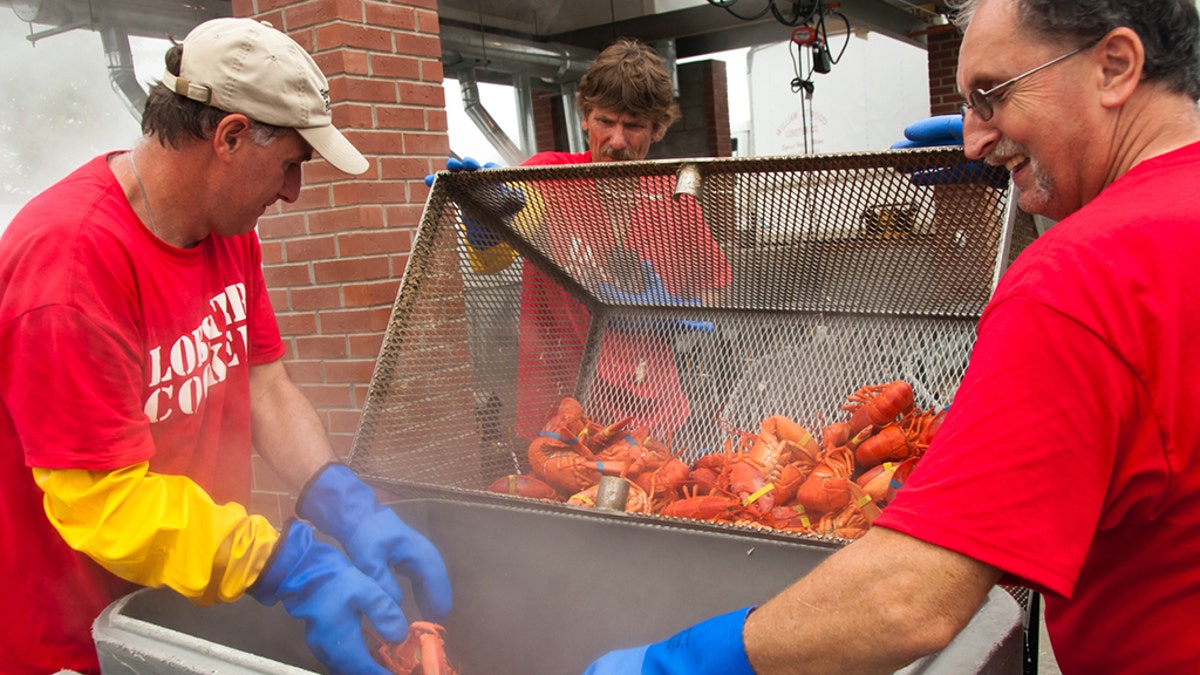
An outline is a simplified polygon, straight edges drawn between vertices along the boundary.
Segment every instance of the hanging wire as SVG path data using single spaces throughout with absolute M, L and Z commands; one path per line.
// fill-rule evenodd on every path
M 793 27 L 810 22 L 820 11 L 822 4 L 822 0 L 807 0 L 807 6 L 802 2 L 795 0 L 766 0 L 765 6 L 759 11 L 750 15 L 745 15 L 735 12 L 733 8 L 740 0 L 708 0 L 709 4 L 723 8 L 733 16 L 741 20 L 752 21 L 757 20 L 769 13 L 779 22 L 785 25 Z M 790 5 L 790 9 L 786 12 L 779 7 L 784 4 Z
M 813 73 L 813 69 L 810 65 L 809 70 L 805 75 L 801 76 L 801 65 L 803 54 L 805 50 L 804 45 L 794 44 L 795 50 L 789 52 L 793 63 L 794 77 L 791 81 L 791 89 L 793 93 L 798 93 L 802 90 L 811 95 L 813 87 L 811 78 Z
M 827 51 L 829 43 L 824 18 L 826 14 L 839 16 L 845 26 L 846 32 L 845 40 L 836 58 L 830 56 L 831 64 L 837 64 L 844 54 L 849 43 L 852 31 L 850 21 L 841 11 L 829 10 L 821 14 L 818 19 L 818 24 L 817 31 Z
M 815 145 L 815 139 L 813 135 L 813 116 L 811 100 L 814 89 L 814 85 L 811 78 L 814 71 L 811 62 L 808 66 L 808 72 L 803 78 L 800 74 L 804 60 L 805 53 L 809 51 L 804 45 L 795 44 L 796 49 L 789 52 L 792 57 L 795 76 L 791 82 L 792 93 L 802 93 L 800 97 L 800 107 L 802 127 L 803 151 L 805 155 L 812 152 Z
M 615 0 L 610 0 L 610 25 L 611 35 L 610 40 L 615 42 L 617 38 L 617 33 L 615 15 Z
M 486 67 L 489 62 L 487 56 L 487 41 L 485 33 L 484 14 L 482 8 L 482 0 L 477 0 L 477 10 L 482 64 Z
M 754 21 L 763 17 L 774 8 L 775 0 L 767 0 L 767 4 L 758 13 L 748 16 L 739 14 L 731 8 L 740 0 L 708 0 L 710 4 L 724 8 L 728 13 L 738 19 L 748 21 Z
M 792 1 L 792 14 L 791 18 L 787 18 L 779 8 L 774 0 L 771 0 L 770 4 L 772 15 L 781 23 L 788 26 L 795 27 L 802 24 L 807 24 L 812 20 L 813 16 L 818 14 L 822 7 L 822 0 L 812 0 L 806 9 L 801 10 L 799 2 Z

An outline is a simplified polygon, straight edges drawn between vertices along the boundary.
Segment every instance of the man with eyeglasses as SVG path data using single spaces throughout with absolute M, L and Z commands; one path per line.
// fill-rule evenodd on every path
M 1023 253 L 1002 280 L 981 319 L 971 361 L 944 425 L 913 475 L 867 534 L 765 604 L 709 619 L 660 643 L 611 653 L 595 663 L 588 673 L 792 673 L 891 672 L 944 646 L 965 627 L 995 583 L 1019 584 L 1045 594 L 1046 624 L 1062 673 L 1200 673 L 1200 645 L 1189 634 L 1200 608 L 1200 456 L 1200 351 L 1194 347 L 1190 322 L 1200 315 L 1200 24 L 1192 0 L 959 0 L 956 20 L 964 29 L 957 84 L 967 95 L 963 142 L 967 156 L 1010 169 L 1022 209 L 1060 221 Z

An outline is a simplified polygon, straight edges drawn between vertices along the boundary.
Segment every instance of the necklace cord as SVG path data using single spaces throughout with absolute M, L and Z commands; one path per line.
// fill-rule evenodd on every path
M 161 239 L 157 229 L 156 222 L 143 181 L 137 168 L 134 158 L 134 151 L 130 150 L 129 155 L 130 164 L 136 180 L 139 186 L 150 222 L 150 227 L 152 232 L 157 238 Z

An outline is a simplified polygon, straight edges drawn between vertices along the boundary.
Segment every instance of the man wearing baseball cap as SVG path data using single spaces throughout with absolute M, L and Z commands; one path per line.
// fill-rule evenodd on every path
M 314 654 L 335 673 L 387 673 L 372 659 L 362 633 L 363 618 L 387 641 L 400 641 L 408 631 L 395 571 L 409 578 L 423 617 L 442 622 L 452 606 L 445 563 L 429 540 L 406 525 L 338 460 L 314 408 L 289 378 L 281 360 L 285 351 L 262 275 L 256 221 L 276 200 L 294 201 L 300 192 L 301 165 L 315 154 L 345 173 L 361 174 L 369 163 L 331 123 L 327 81 L 309 55 L 290 38 L 266 24 L 248 19 L 216 19 L 202 24 L 167 52 L 163 80 L 152 87 L 143 118 L 143 139 L 131 150 L 98 156 L 29 202 L 0 237 L 0 528 L 0 595 L 9 605 L 0 615 L 0 669 L 7 674 L 100 671 L 90 625 L 107 604 L 140 586 L 170 587 L 199 605 L 238 600 L 245 593 L 266 604 L 281 602 L 292 616 L 305 620 L 307 641 Z M 249 514 L 251 447 L 300 493 L 295 518 L 280 533 L 260 516 Z M 316 540 L 314 528 L 335 539 L 337 546 Z

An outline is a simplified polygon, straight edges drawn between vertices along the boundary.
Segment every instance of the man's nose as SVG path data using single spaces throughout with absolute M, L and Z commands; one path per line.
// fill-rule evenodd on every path
M 984 122 L 975 112 L 967 111 L 964 118 L 963 129 L 963 137 L 964 153 L 969 159 L 976 160 L 981 159 L 987 155 L 991 147 L 1000 137 L 999 131 L 989 122 Z
M 284 182 L 279 193 L 279 198 L 288 203 L 293 203 L 298 198 L 302 182 L 302 173 L 299 166 L 289 169 L 285 175 Z
M 609 146 L 618 149 L 622 149 L 628 145 L 625 135 L 626 135 L 626 131 L 623 126 L 618 125 L 609 139 Z

